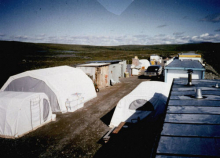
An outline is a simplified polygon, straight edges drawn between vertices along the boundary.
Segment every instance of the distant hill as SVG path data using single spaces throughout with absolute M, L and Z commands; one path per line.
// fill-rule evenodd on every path
M 151 54 L 157 54 L 163 57 L 174 56 L 181 52 L 196 51 L 202 54 L 204 61 L 208 63 L 216 69 L 216 71 L 220 72 L 219 56 L 220 50 L 220 43 L 205 43 L 187 44 L 153 45 L 132 45 L 110 46 L 99 46 L 81 45 L 59 44 L 28 43 L 20 42 L 0 41 L 0 54 L 1 58 L 0 67 L 1 74 L 0 83 L 0 87 L 7 80 L 9 76 L 28 70 L 62 65 L 73 65 L 89 61 L 100 60 L 113 60 L 117 59 L 131 61 L 134 56 L 138 56 L 141 59 L 148 59 Z

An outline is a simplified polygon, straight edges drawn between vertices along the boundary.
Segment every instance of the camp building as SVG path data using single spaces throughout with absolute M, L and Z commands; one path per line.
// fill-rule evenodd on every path
M 205 75 L 205 69 L 201 63 L 200 61 L 196 60 L 187 59 L 183 59 L 179 60 L 180 59 L 174 59 L 171 63 L 166 66 L 165 65 L 164 72 L 165 78 L 165 82 L 172 82 L 174 78 L 187 78 L 188 76 L 187 70 L 191 70 L 193 71 L 192 75 L 192 79 L 204 79 Z
M 125 60 L 105 60 L 103 61 L 91 61 L 85 64 L 80 64 L 75 67 L 79 69 L 80 69 L 84 72 L 93 80 L 94 84 L 97 84 L 98 88 L 102 88 L 110 86 L 120 82 L 119 79 L 119 78 L 123 78 L 126 71 L 127 65 Z

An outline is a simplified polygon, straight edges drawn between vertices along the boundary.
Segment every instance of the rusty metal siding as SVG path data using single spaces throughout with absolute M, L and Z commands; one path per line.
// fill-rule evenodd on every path
M 109 75 L 108 73 L 109 71 L 109 66 L 104 66 L 102 67 L 96 67 L 95 79 L 96 83 L 97 84 L 99 88 L 103 88 L 109 86 L 110 86 L 110 82 L 108 82 L 109 78 L 108 79 Z

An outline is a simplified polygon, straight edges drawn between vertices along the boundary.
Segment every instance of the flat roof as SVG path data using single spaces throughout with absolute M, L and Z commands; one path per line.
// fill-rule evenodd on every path
M 94 67 L 107 66 L 111 64 L 109 63 L 90 63 L 86 64 L 82 64 L 76 66 L 78 67 Z
M 178 68 L 176 67 L 181 68 L 193 68 L 191 69 L 196 68 L 204 69 L 203 65 L 198 61 L 196 60 L 191 60 L 187 59 L 181 60 L 176 59 L 174 60 L 170 63 L 170 64 L 165 67 L 165 69 L 168 68 Z
M 192 86 L 187 86 L 188 79 L 174 79 L 169 101 L 163 126 L 163 129 L 161 133 L 156 154 L 157 156 L 164 155 L 164 157 L 170 156 L 183 155 L 188 157 L 192 157 L 196 155 L 196 157 L 219 157 L 220 153 L 219 147 L 220 137 L 220 131 L 219 133 L 220 125 L 220 88 L 216 88 L 215 85 L 216 83 L 220 84 L 220 80 L 192 80 Z M 196 96 L 195 88 L 200 88 L 203 98 L 197 99 Z
M 193 51 L 189 51 L 191 52 L 183 53 L 179 53 L 179 55 L 201 55 L 196 53 Z

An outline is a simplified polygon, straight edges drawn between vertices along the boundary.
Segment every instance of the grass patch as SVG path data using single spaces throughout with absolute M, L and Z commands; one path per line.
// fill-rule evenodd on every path
M 151 54 L 156 54 L 162 56 L 163 58 L 176 56 L 179 52 L 196 51 L 201 54 L 205 62 L 209 63 L 218 72 L 220 72 L 220 65 L 218 59 L 218 54 L 220 51 L 220 43 L 207 43 L 193 44 L 171 45 L 132 45 L 110 46 L 98 46 L 80 45 L 60 44 L 30 43 L 18 42 L 0 41 L 0 52 L 1 58 L 0 69 L 3 74 L 1 76 L 0 83 L 2 86 L 9 76 L 29 70 L 51 67 L 55 66 L 68 65 L 73 66 L 77 64 L 81 64 L 88 61 L 101 60 L 126 60 L 130 64 L 135 55 L 142 59 L 149 59 Z

